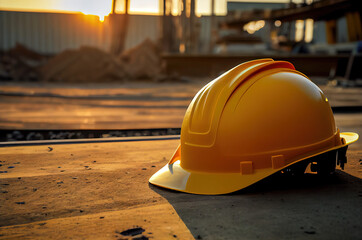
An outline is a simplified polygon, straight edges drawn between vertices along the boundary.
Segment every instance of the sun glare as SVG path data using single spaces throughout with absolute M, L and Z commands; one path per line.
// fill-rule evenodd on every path
M 52 0 L 0 0 L 0 8 L 3 10 L 20 11 L 43 12 L 75 13 L 82 13 L 86 15 L 94 15 L 98 16 L 100 21 L 103 22 L 106 16 L 110 15 L 112 8 L 112 0 Z M 129 14 L 152 15 L 157 15 L 162 14 L 160 11 L 160 0 L 129 0 Z M 196 6 L 196 15 L 198 16 L 210 14 L 210 0 L 198 0 Z M 215 0 L 215 13 L 218 15 L 226 14 L 226 0 Z M 180 3 L 176 0 L 171 0 L 173 4 L 172 15 L 180 15 Z M 124 13 L 124 1 L 117 1 L 116 13 Z
M 105 16 L 108 16 L 111 12 L 112 0 L 100 1 L 91 0 L 91 1 L 88 0 L 88 4 L 84 4 L 84 0 L 81 1 L 75 2 L 73 2 L 72 6 L 70 3 L 64 4 L 63 8 L 70 7 L 77 8 L 82 13 L 86 15 L 93 15 L 98 16 L 100 22 L 104 21 Z
M 97 13 L 85 11 L 81 11 L 82 14 L 87 15 L 91 15 L 96 16 L 98 17 L 100 22 L 104 22 L 105 16 L 107 16 L 110 14 L 108 13 Z

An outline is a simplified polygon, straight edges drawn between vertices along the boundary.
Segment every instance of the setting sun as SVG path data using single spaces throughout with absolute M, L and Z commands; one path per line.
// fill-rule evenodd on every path
M 100 12 L 95 12 L 85 11 L 81 11 L 82 14 L 87 15 L 91 15 L 98 16 L 100 22 L 104 22 L 104 20 L 105 16 L 108 16 L 110 12 L 107 13 L 103 12 L 104 13 Z
M 82 13 L 86 15 L 94 15 L 98 16 L 100 21 L 104 22 L 104 17 L 109 15 L 112 10 L 112 0 L 105 0 L 101 1 L 97 0 L 79 0 L 75 1 L 69 0 L 63 0 L 59 1 L 53 0 L 48 1 L 44 0 L 34 0 L 36 1 L 20 0 L 15 1 L 9 0 L 0 0 L 0 7 L 2 10 L 25 11 L 48 12 L 61 12 Z M 132 1 L 129 1 L 129 14 L 159 14 L 159 0 L 136 0 Z M 117 1 L 116 12 L 122 13 L 125 11 L 124 6 L 124 1 Z
M 100 21 L 104 21 L 104 17 L 109 15 L 112 10 L 112 0 L 76 0 L 78 1 L 70 0 L 15 0 L 0 0 L 0 10 L 20 11 L 43 12 L 53 12 L 82 13 L 86 15 L 94 15 L 98 16 Z M 129 14 L 152 15 L 160 14 L 160 0 L 129 0 Z M 205 15 L 209 15 L 211 11 L 211 0 L 196 0 L 196 13 L 198 16 Z M 226 15 L 226 0 L 215 0 L 215 13 L 218 15 Z M 116 13 L 124 13 L 124 0 L 118 0 L 116 3 Z M 172 0 L 174 6 L 173 13 L 177 14 L 179 13 L 177 1 L 176 0 Z
M 79 0 L 75 1 L 69 0 L 56 1 L 54 0 L 50 1 L 44 0 L 38 0 L 34 1 L 22 0 L 13 1 L 9 0 L 1 0 L 1 9 L 11 10 L 18 11 L 26 11 L 49 12 L 66 12 L 75 13 L 80 12 L 87 15 L 94 15 L 98 16 L 100 21 L 103 21 L 105 16 L 109 15 L 111 11 L 112 4 L 112 0 L 106 0 L 102 1 L 94 0 Z

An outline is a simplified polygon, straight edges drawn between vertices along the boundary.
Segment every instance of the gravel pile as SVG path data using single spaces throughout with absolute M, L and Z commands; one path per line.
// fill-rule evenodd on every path
M 167 128 L 165 129 L 148 129 L 126 130 L 48 130 L 41 130 L 37 131 L 33 130 L 17 130 L 13 131 L 9 130 L 4 130 L 0 131 L 0 141 L 22 141 L 45 140 L 75 139 L 101 138 L 122 137 L 161 136 L 166 135 L 180 135 L 180 128 Z

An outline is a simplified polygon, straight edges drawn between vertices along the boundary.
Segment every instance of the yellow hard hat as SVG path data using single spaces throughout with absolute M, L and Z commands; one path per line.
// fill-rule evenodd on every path
M 347 145 L 357 141 L 359 135 L 355 133 L 340 133 L 336 126 L 332 111 L 327 98 L 320 89 L 303 74 L 297 71 L 291 63 L 283 61 L 274 61 L 270 59 L 261 59 L 240 64 L 209 83 L 198 92 L 187 109 L 181 128 L 181 142 L 170 161 L 150 178 L 149 182 L 158 186 L 189 193 L 202 194 L 223 194 L 233 192 L 244 188 L 274 173 L 278 172 L 304 160 L 332 151 L 343 156 L 337 157 L 343 163 Z M 334 163 L 337 159 L 334 154 Z

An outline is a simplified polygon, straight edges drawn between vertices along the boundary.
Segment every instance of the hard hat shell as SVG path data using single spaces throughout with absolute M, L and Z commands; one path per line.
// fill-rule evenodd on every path
M 181 142 L 169 163 L 157 172 L 148 181 L 154 185 L 185 192 L 199 194 L 223 194 L 237 191 L 289 166 L 306 159 L 324 153 L 341 148 L 358 140 L 357 133 L 340 133 L 336 127 L 332 111 L 328 101 L 321 90 L 303 74 L 297 71 L 291 63 L 283 61 L 274 61 L 270 59 L 261 59 L 240 64 L 209 83 L 198 92 L 187 109 L 181 128 Z

